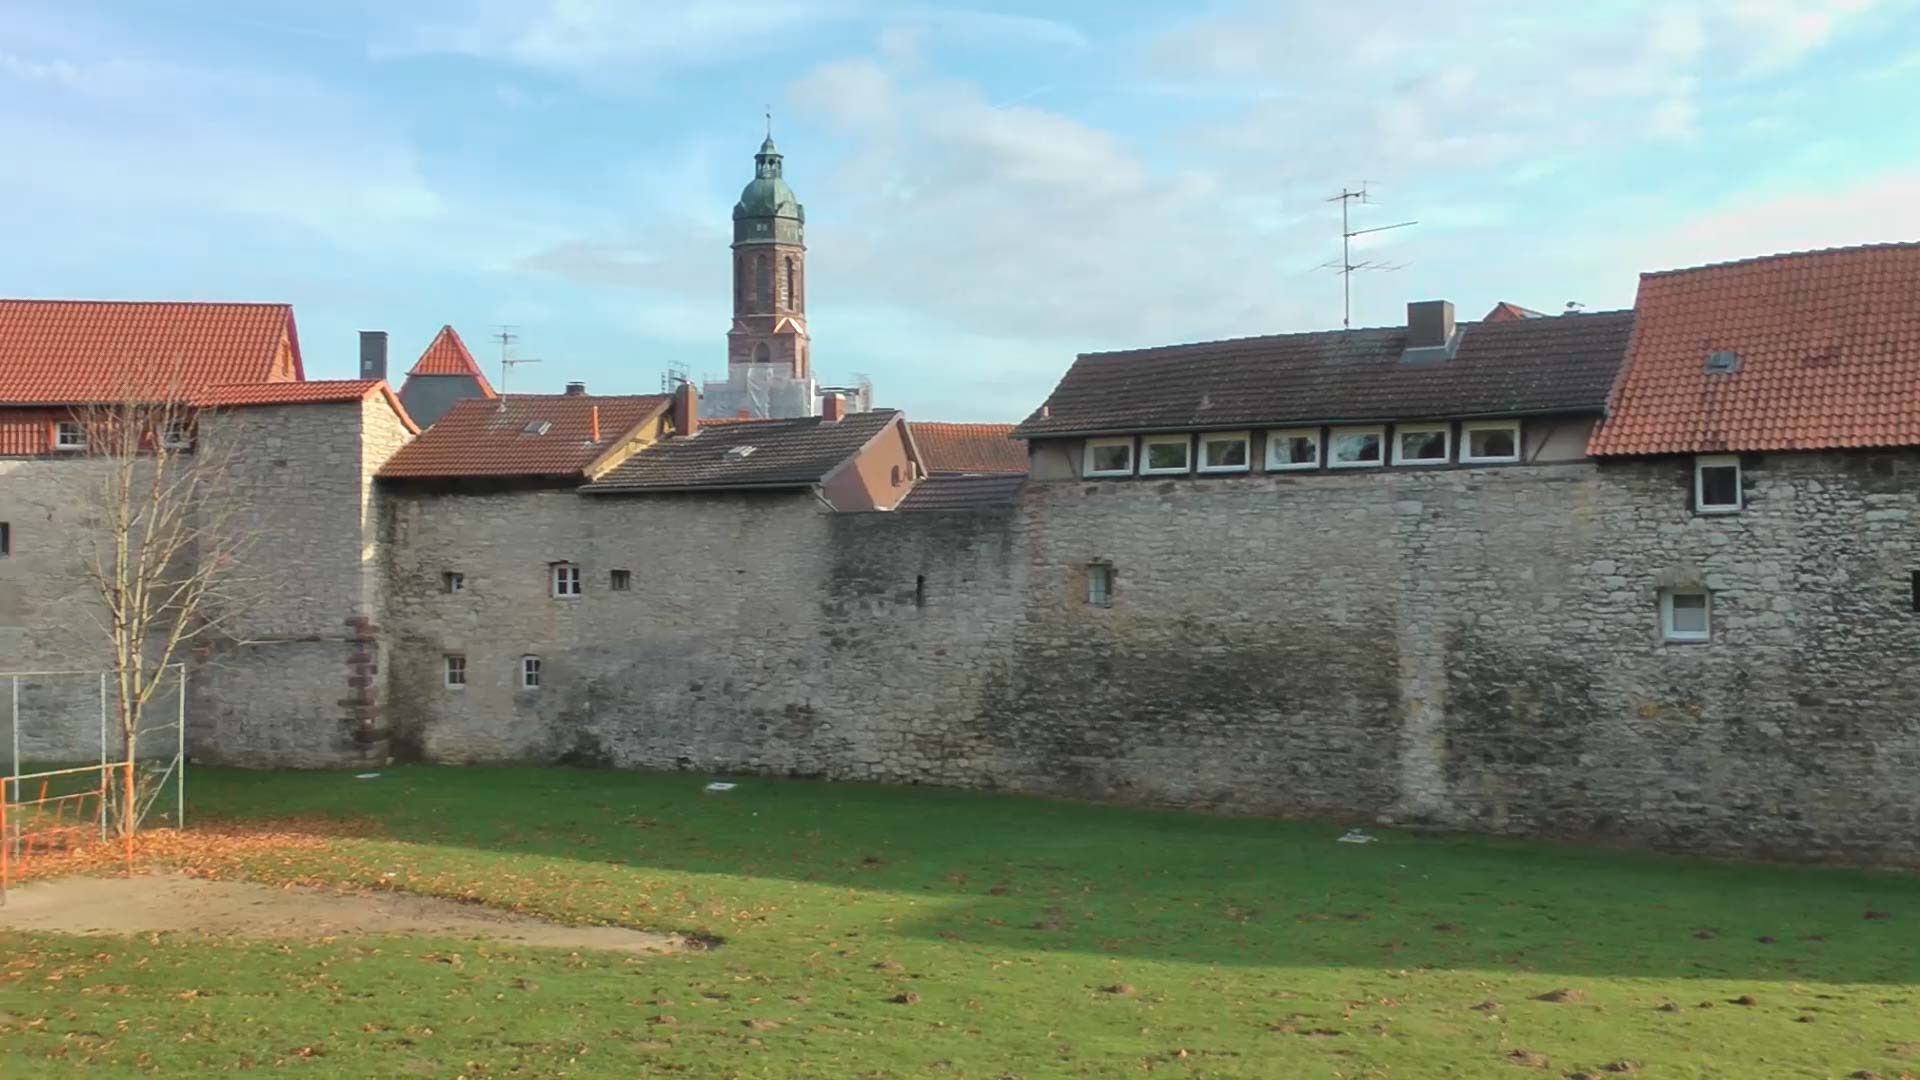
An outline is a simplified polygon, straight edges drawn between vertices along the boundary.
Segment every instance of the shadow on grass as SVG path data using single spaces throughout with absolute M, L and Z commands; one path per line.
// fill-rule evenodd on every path
M 314 814 L 375 821 L 381 838 L 496 855 L 535 856 L 581 864 L 600 880 L 608 864 L 637 873 L 694 874 L 674 886 L 739 906 L 773 903 L 823 919 L 887 915 L 887 934 L 1023 951 L 1059 951 L 1228 966 L 1436 967 L 1654 978 L 1732 978 L 1887 984 L 1920 983 L 1920 875 L 1741 863 L 1486 838 L 1417 836 L 1381 830 L 1375 844 L 1337 844 L 1340 828 L 1321 824 L 1120 808 L 986 793 L 751 778 L 726 795 L 703 794 L 706 776 L 534 768 L 415 767 L 391 768 L 372 781 L 340 773 L 268 773 L 198 768 L 191 779 L 189 816 L 260 820 Z M 795 882 L 825 886 L 816 897 L 795 892 Z M 899 915 L 902 897 L 926 897 Z

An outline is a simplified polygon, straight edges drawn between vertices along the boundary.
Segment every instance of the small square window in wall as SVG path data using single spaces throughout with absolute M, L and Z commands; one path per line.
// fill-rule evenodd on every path
M 1250 467 L 1250 432 L 1207 433 L 1200 436 L 1199 471 L 1205 473 L 1247 472 Z
M 1163 475 L 1184 474 L 1191 471 L 1192 438 L 1186 435 L 1150 436 L 1142 438 L 1140 475 Z
M 445 570 L 442 575 L 443 592 L 450 594 L 464 592 L 464 573 Z
M 1511 463 L 1520 461 L 1520 424 L 1516 421 L 1468 422 L 1462 426 L 1462 446 L 1459 460 L 1463 463 Z
M 1730 514 L 1742 510 L 1742 492 L 1740 460 L 1735 455 L 1697 456 L 1694 463 L 1694 491 L 1696 512 L 1703 514 Z
M 1083 475 L 1089 477 L 1118 476 L 1130 476 L 1133 472 L 1133 453 L 1134 443 L 1131 437 L 1089 439 L 1086 444 Z
M 1398 425 L 1395 430 L 1393 461 L 1394 465 L 1429 465 L 1446 464 L 1450 459 L 1450 424 L 1423 424 L 1419 425 Z
M 1710 614 L 1711 604 L 1709 594 L 1701 590 L 1678 589 L 1663 591 L 1660 596 L 1660 609 L 1663 638 L 1670 642 L 1704 642 L 1710 640 Z
M 444 658 L 444 684 L 448 689 L 463 689 L 467 682 L 466 659 L 462 654 L 447 654 Z
M 542 684 L 542 673 L 543 667 L 541 658 L 529 655 L 521 657 L 520 685 L 522 689 L 529 690 L 539 689 Z
M 1266 438 L 1266 467 L 1270 471 L 1317 469 L 1320 464 L 1320 431 L 1315 429 L 1291 429 L 1268 431 Z
M 612 569 L 609 576 L 609 590 L 614 591 L 631 591 L 631 571 L 624 569 Z
M 55 440 L 55 449 L 63 451 L 84 451 L 88 446 L 85 430 L 78 421 L 61 421 L 56 425 Z
M 1328 466 L 1332 468 L 1378 467 L 1384 463 L 1384 427 L 1332 428 L 1329 444 Z
M 1112 566 L 1104 563 L 1094 563 L 1087 566 L 1087 603 L 1091 606 L 1106 608 L 1112 606 L 1114 576 Z
M 556 598 L 577 598 L 583 593 L 580 567 L 570 563 L 556 563 L 551 565 L 551 595 Z

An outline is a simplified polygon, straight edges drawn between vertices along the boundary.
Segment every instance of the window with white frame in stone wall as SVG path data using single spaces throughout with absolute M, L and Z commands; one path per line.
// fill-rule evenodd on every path
M 550 578 L 551 594 L 554 598 L 570 599 L 579 597 L 583 592 L 581 570 L 578 565 L 570 562 L 555 562 L 550 565 Z

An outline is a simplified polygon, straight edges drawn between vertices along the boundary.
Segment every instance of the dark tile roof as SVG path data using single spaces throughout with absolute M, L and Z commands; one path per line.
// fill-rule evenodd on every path
M 580 491 L 597 494 L 711 489 L 801 487 L 817 483 L 857 452 L 900 415 L 893 409 L 850 414 L 836 423 L 816 417 L 704 426 L 691 438 L 672 437 L 645 448 Z
M 958 423 L 910 421 L 908 426 L 925 468 L 931 474 L 1027 473 L 1028 469 L 1027 451 L 1024 443 L 1011 437 L 1014 425 L 1008 424 Z
M 973 511 L 1008 507 L 1017 503 L 1026 480 L 1023 474 L 930 476 L 918 482 L 912 490 L 894 509 L 900 512 Z
M 1631 348 L 1610 402 L 1608 417 L 1590 440 L 1589 452 L 1597 456 L 1920 445 L 1920 242 L 1784 254 L 1642 276 L 1636 307 L 1639 314 Z M 1708 371 L 1708 357 L 1719 352 L 1732 353 L 1731 371 Z
M 376 474 L 385 479 L 549 477 L 579 476 L 584 479 L 586 469 L 669 404 L 667 396 L 512 395 L 499 399 L 472 398 L 461 400 L 418 438 L 399 450 Z M 598 411 L 599 439 L 593 439 L 594 411 Z
M 1635 316 L 1626 311 L 1461 324 L 1457 353 L 1448 360 L 1418 363 L 1402 362 L 1408 331 L 1401 327 L 1289 334 L 1079 356 L 1043 407 L 1014 430 L 1020 437 L 1153 430 L 1214 429 L 1295 422 L 1410 419 L 1560 412 L 1601 412 L 1625 351 Z

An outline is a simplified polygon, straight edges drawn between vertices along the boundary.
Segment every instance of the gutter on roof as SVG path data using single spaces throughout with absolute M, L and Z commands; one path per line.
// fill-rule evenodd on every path
M 1029 439 L 1070 438 L 1222 431 L 1287 427 L 1346 426 L 1408 422 L 1433 422 L 1439 420 L 1471 420 L 1552 416 L 1606 415 L 1604 404 L 1581 408 L 1560 408 L 1469 413 L 1447 412 L 1428 414 L 1409 413 L 1375 417 L 1266 420 L 1248 420 L 1231 423 L 1190 424 L 1149 427 L 1105 428 L 1016 433 L 1016 438 Z
M 707 491 L 799 489 L 819 485 L 819 480 L 793 480 L 755 483 L 738 483 L 683 485 L 668 487 L 601 487 L 598 482 L 586 484 L 577 489 L 581 494 L 596 495 L 677 493 Z

